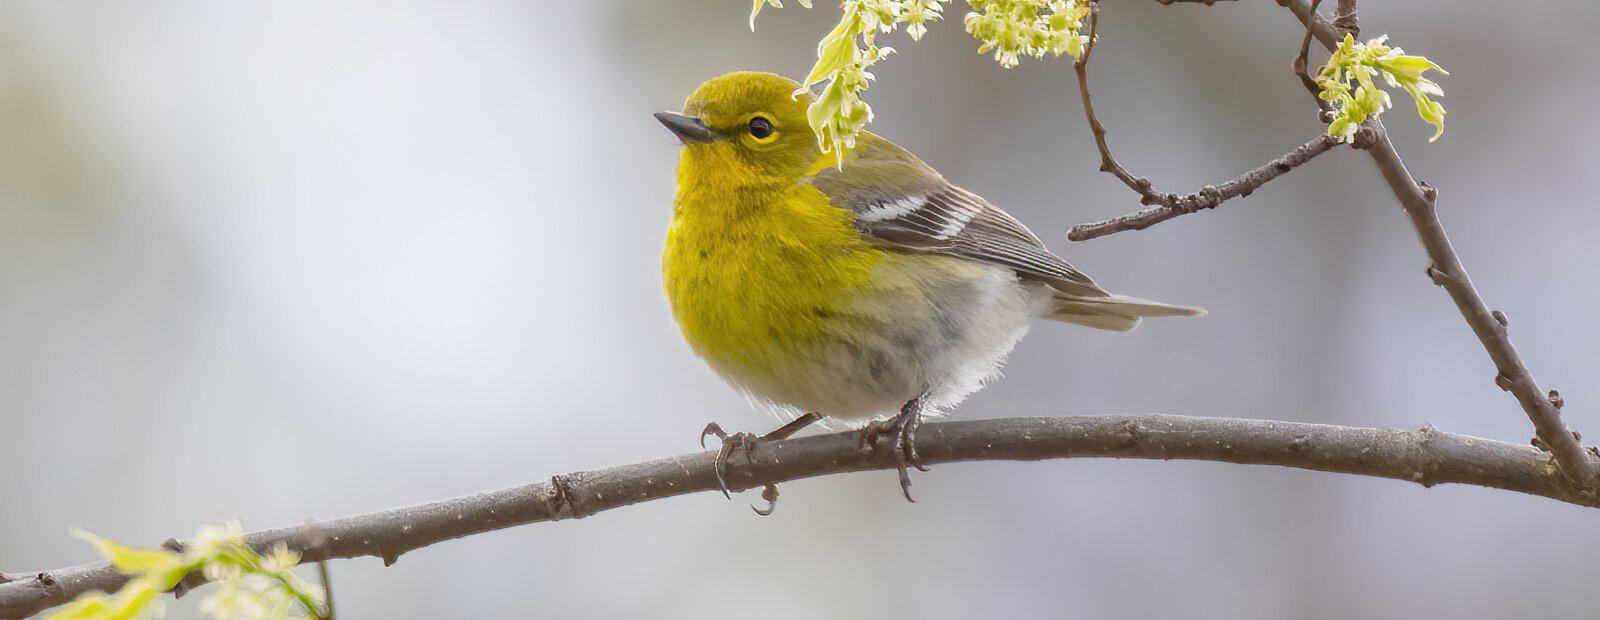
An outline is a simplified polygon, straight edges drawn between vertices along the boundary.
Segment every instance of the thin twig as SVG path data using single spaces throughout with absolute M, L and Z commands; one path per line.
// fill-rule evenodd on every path
M 1179 196 L 1170 194 L 1159 196 L 1159 205 L 1107 220 L 1074 226 L 1067 234 L 1068 240 L 1077 241 L 1092 239 L 1123 231 L 1140 230 L 1161 222 L 1186 214 L 1215 207 L 1232 198 L 1247 196 L 1266 183 L 1340 144 L 1339 139 L 1320 135 L 1297 148 L 1235 178 L 1216 186 L 1205 186 L 1195 193 Z
M 319 616 L 321 620 L 336 620 L 333 598 L 333 591 L 331 583 L 331 575 L 326 558 L 319 558 L 317 561 L 319 575 L 325 596 L 324 603 L 324 607 Z M 315 609 L 312 613 L 317 613 Z
M 1140 203 L 1150 208 L 1108 220 L 1075 226 L 1067 233 L 1068 240 L 1081 241 L 1129 230 L 1140 230 L 1160 222 L 1182 215 L 1216 207 L 1229 199 L 1249 195 L 1261 186 L 1338 145 L 1337 140 L 1320 136 L 1273 160 L 1219 185 L 1208 185 L 1193 193 L 1182 195 L 1155 191 L 1149 180 L 1133 174 L 1118 162 L 1110 150 L 1104 126 L 1097 116 L 1087 82 L 1087 67 L 1097 39 L 1099 7 L 1097 1 L 1089 4 L 1089 37 L 1083 53 L 1074 66 L 1086 118 L 1101 156 L 1101 170 L 1110 173 L 1141 196 Z
M 1491 311 L 1475 288 L 1444 230 L 1436 208 L 1436 191 L 1413 178 L 1391 143 L 1381 122 L 1373 121 L 1370 126 L 1373 139 L 1366 149 L 1409 218 L 1431 262 L 1425 273 L 1449 293 L 1463 317 L 1486 349 L 1497 369 L 1496 384 L 1515 396 L 1535 427 L 1538 438 L 1548 447 L 1566 474 L 1579 489 L 1591 490 L 1600 482 L 1600 465 L 1591 451 L 1584 448 L 1563 422 L 1554 398 L 1545 394 L 1521 359 L 1509 337 L 1503 313 Z M 1290 9 L 1327 49 L 1334 50 L 1339 38 L 1337 30 L 1313 10 L 1311 0 L 1279 0 L 1280 4 Z
M 1331 112 L 1331 104 L 1320 96 L 1321 90 L 1314 79 L 1310 76 L 1308 60 L 1313 34 L 1312 29 L 1308 27 L 1305 32 L 1300 51 L 1292 64 L 1293 71 L 1300 79 L 1302 84 L 1313 98 L 1320 112 L 1319 119 L 1324 122 L 1328 121 L 1327 113 Z M 1321 0 L 1312 0 L 1311 11 L 1315 11 Z
M 1097 41 L 1099 7 L 1097 2 L 1090 2 L 1089 7 L 1089 18 L 1090 30 L 1083 54 L 1073 64 L 1079 85 L 1082 102 L 1086 117 L 1102 159 L 1100 170 L 1110 173 L 1147 200 L 1155 195 L 1148 180 L 1133 175 L 1120 164 L 1111 153 L 1106 137 L 1106 131 L 1102 123 L 1098 120 L 1087 84 L 1087 65 Z
M 926 463 L 1104 457 L 1168 460 L 1181 459 L 1278 466 L 1388 478 L 1428 485 L 1459 483 L 1522 492 L 1589 507 L 1600 507 L 1600 498 L 1565 483 L 1547 455 L 1530 447 L 1442 432 L 1428 426 L 1407 430 L 1360 428 L 1277 421 L 1153 415 L 1110 415 L 953 421 L 924 424 L 919 433 L 919 452 Z M 440 542 L 532 522 L 579 518 L 628 505 L 696 492 L 719 492 L 712 452 L 700 452 L 652 461 L 554 477 L 548 481 L 426 504 L 318 523 L 326 558 L 376 556 L 391 564 L 406 552 Z M 886 445 L 863 450 L 856 432 L 843 432 L 757 444 L 746 458 L 730 459 L 726 472 L 728 486 L 740 490 L 814 476 L 896 468 L 895 459 Z M 116 590 L 126 579 L 103 562 L 33 574 L 0 586 L 0 618 L 25 616 L 68 601 L 87 590 Z M 246 540 L 261 549 L 282 541 L 291 549 L 304 550 L 311 542 L 307 528 L 297 526 L 248 534 Z

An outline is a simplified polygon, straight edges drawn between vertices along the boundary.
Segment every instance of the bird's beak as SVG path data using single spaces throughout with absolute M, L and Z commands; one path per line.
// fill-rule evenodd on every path
M 705 125 L 701 120 L 673 112 L 662 111 L 654 113 L 654 117 L 670 130 L 685 144 L 697 142 L 704 143 L 709 143 L 720 137 L 718 133 Z

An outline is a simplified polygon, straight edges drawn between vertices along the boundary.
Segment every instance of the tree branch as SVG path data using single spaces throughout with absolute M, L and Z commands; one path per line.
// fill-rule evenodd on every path
M 1580 445 L 1574 433 L 1567 429 L 1560 417 L 1559 397 L 1553 390 L 1547 397 L 1521 359 L 1509 337 L 1504 313 L 1489 309 L 1475 288 L 1444 230 L 1436 208 L 1436 189 L 1414 180 L 1389 139 L 1382 123 L 1375 119 L 1370 122 L 1372 141 L 1366 150 L 1406 213 L 1431 263 L 1426 272 L 1433 282 L 1447 291 L 1497 367 L 1496 384 L 1515 396 L 1535 427 L 1538 439 L 1554 454 L 1563 471 L 1581 489 L 1592 490 L 1600 480 L 1600 468 L 1594 453 Z M 1311 0 L 1279 0 L 1280 4 L 1290 9 L 1327 49 L 1334 50 L 1340 37 L 1338 31 L 1313 10 Z M 1354 25 L 1354 2 L 1340 1 L 1341 10 L 1349 8 L 1350 24 Z
M 1107 220 L 1077 225 L 1070 229 L 1066 237 L 1073 241 L 1088 240 L 1119 232 L 1144 229 L 1161 222 L 1186 214 L 1215 207 L 1232 198 L 1247 196 L 1266 183 L 1341 144 L 1340 140 L 1324 135 L 1320 135 L 1306 143 L 1258 167 L 1216 186 L 1205 186 L 1197 192 L 1182 196 L 1173 194 L 1157 195 L 1147 192 L 1145 204 L 1152 200 L 1158 202 L 1156 206 Z
M 1600 507 L 1600 500 L 1565 483 L 1547 455 L 1529 447 L 1437 431 L 1429 425 L 1409 430 L 1355 428 L 1291 422 L 1156 415 L 1114 415 L 1047 418 L 1016 418 L 928 423 L 919 432 L 919 450 L 928 464 L 991 460 L 1021 461 L 1096 457 L 1199 460 L 1286 467 L 1397 479 L 1429 486 L 1447 483 L 1467 484 L 1533 494 L 1588 507 Z M 248 534 L 249 543 L 264 548 L 281 540 L 297 551 L 316 546 L 303 560 L 373 556 L 392 564 L 404 553 L 435 543 L 528 523 L 578 518 L 637 503 L 718 489 L 711 453 L 704 452 L 554 477 L 550 481 L 370 514 Z M 857 432 L 843 432 L 758 444 L 746 458 L 732 458 L 726 477 L 731 488 L 740 490 L 815 476 L 895 468 L 890 448 L 861 449 Z M 117 589 L 126 579 L 103 562 L 21 576 L 0 586 L 0 618 L 22 617 L 65 602 L 86 591 Z
M 1067 234 L 1068 240 L 1081 241 L 1129 230 L 1140 230 L 1178 216 L 1216 207 L 1230 199 L 1249 195 L 1261 186 L 1340 144 L 1339 140 L 1320 136 L 1271 161 L 1217 186 L 1208 185 L 1193 193 L 1184 195 L 1156 192 L 1149 180 L 1132 174 L 1116 160 L 1109 147 L 1104 126 L 1097 117 L 1087 83 L 1087 68 L 1097 37 L 1099 6 L 1091 1 L 1089 16 L 1089 38 L 1081 57 L 1073 64 L 1086 117 L 1102 159 L 1100 169 L 1113 175 L 1141 197 L 1140 202 L 1150 208 L 1108 220 L 1074 226 Z

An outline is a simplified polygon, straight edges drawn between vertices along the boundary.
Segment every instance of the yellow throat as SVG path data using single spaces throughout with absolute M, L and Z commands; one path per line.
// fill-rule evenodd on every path
M 864 242 L 846 210 L 833 206 L 821 192 L 798 181 L 754 174 L 705 145 L 693 144 L 685 147 L 678 170 L 679 187 L 663 260 L 666 293 L 675 316 L 688 342 L 703 358 L 751 371 L 772 370 L 774 358 L 798 351 L 823 333 L 826 319 L 847 314 L 854 295 L 871 289 L 871 270 L 886 254 Z

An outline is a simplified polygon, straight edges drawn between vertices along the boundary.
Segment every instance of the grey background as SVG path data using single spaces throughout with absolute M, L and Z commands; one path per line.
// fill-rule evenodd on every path
M 697 362 L 678 334 L 660 293 L 659 252 L 669 212 L 676 146 L 648 113 L 676 107 L 703 78 L 745 67 L 802 75 L 837 8 L 767 10 L 753 35 L 744 27 L 749 2 L 172 2 L 137 4 L 20 0 L 0 4 L 0 571 L 38 569 L 93 560 L 91 547 L 65 536 L 69 524 L 146 545 L 231 517 L 253 530 L 379 509 L 688 451 L 706 420 L 758 431 L 772 426 Z M 918 505 L 901 501 L 888 471 L 792 483 L 769 520 L 710 493 L 657 502 L 580 521 L 517 528 L 413 552 L 389 569 L 369 558 L 335 565 L 337 602 L 346 618 L 877 618 L 1593 617 L 1600 536 L 1593 511 L 1517 494 L 1234 465 L 1082 460 L 942 466 L 917 478 Z M 1445 295 L 1423 278 L 1424 257 L 1381 179 L 1361 155 L 1340 150 L 1240 201 L 1143 232 L 1069 245 L 1066 227 L 1137 208 L 1134 196 L 1097 168 L 1066 60 L 1001 70 L 960 30 L 961 3 L 919 43 L 892 36 L 901 53 L 877 67 L 875 129 L 1020 217 L 1083 269 L 1119 292 L 1208 307 L 1209 318 L 1152 322 L 1127 335 L 1042 323 L 1013 355 L 1007 376 L 957 412 L 962 418 L 1140 411 L 1442 429 L 1523 443 L 1532 430 Z M 1594 132 L 1587 106 L 1600 95 L 1587 42 L 1600 20 L 1590 2 L 1433 2 L 1363 3 L 1363 26 L 1444 64 L 1448 131 L 1435 145 L 1403 99 L 1388 125 L 1414 173 L 1440 187 L 1442 215 L 1482 292 L 1501 310 L 1537 378 L 1565 394 L 1573 426 L 1600 435 L 1595 281 Z M 1260 163 L 1318 132 L 1306 95 L 1287 68 L 1301 32 L 1288 13 L 1265 1 L 1204 7 L 1116 1 L 1107 5 L 1091 77 L 1117 154 L 1164 191 L 1189 191 Z

